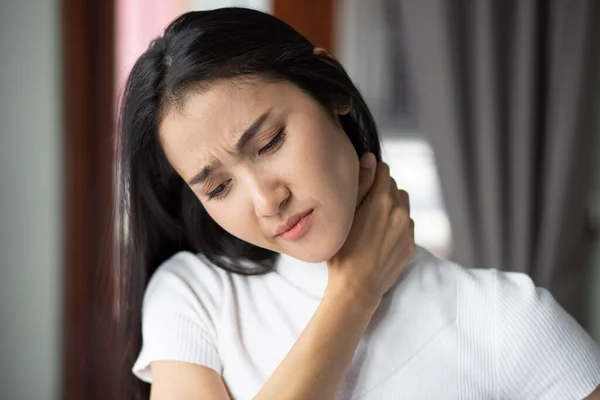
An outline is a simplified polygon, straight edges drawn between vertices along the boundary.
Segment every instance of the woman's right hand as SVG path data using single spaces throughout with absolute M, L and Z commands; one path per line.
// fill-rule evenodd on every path
M 395 180 L 391 178 L 389 166 L 382 162 L 376 164 L 373 153 L 366 153 L 361 159 L 361 165 L 370 164 L 366 161 L 370 158 L 374 165 L 369 168 L 361 168 L 359 183 L 358 205 L 350 232 L 343 246 L 328 262 L 328 289 L 341 290 L 352 295 L 361 305 L 374 312 L 380 303 L 384 294 L 390 290 L 397 280 L 407 262 L 412 256 L 415 250 L 414 233 L 414 223 L 410 217 L 409 197 L 405 191 L 398 189 Z

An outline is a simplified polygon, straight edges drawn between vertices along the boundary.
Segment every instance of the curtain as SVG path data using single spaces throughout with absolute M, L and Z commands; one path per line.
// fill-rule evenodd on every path
M 599 3 L 592 0 L 391 0 L 399 3 L 395 16 L 403 32 L 402 36 L 416 100 L 418 125 L 431 144 L 435 154 L 446 204 L 452 226 L 454 259 L 467 267 L 495 268 L 527 273 L 538 286 L 546 287 L 567 310 L 585 327 L 589 254 L 593 236 L 588 214 L 594 107 L 598 109 Z

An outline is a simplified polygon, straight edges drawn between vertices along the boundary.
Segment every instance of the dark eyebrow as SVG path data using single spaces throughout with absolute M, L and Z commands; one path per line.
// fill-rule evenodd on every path
M 208 165 L 202 168 L 200 172 L 199 172 L 188 181 L 188 186 L 192 186 L 203 183 L 209 177 L 212 172 L 219 164 L 217 161 L 213 161 L 215 162 L 212 162 Z
M 247 128 L 238 140 L 234 148 L 233 154 L 240 154 L 242 150 L 252 139 L 258 132 L 260 128 L 267 118 L 270 116 L 272 109 L 269 109 L 260 116 L 251 126 Z M 219 165 L 219 161 L 215 160 L 202 168 L 202 169 L 187 182 L 189 186 L 200 184 L 207 180 L 207 179 L 215 168 Z
M 271 109 L 269 109 L 260 116 L 251 126 L 247 128 L 239 139 L 235 147 L 234 154 L 241 154 L 242 150 L 252 139 L 257 133 L 264 122 L 269 117 L 271 113 Z

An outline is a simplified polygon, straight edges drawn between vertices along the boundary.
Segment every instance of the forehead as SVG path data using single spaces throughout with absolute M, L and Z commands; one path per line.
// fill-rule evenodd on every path
M 180 107 L 169 110 L 161 122 L 159 128 L 159 134 L 161 142 L 170 161 L 178 170 L 176 161 L 187 153 L 194 152 L 196 158 L 216 147 L 231 146 L 237 137 L 267 110 L 272 109 L 273 118 L 279 117 L 292 102 L 296 105 L 307 97 L 300 89 L 288 82 L 241 82 L 223 81 L 212 84 L 208 89 L 200 91 L 192 91 L 184 98 Z

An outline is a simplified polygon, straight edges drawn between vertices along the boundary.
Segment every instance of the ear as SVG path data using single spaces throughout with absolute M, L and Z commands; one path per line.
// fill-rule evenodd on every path
M 326 56 L 332 58 L 334 58 L 332 54 L 324 48 L 316 47 L 313 50 L 313 54 L 317 56 Z
M 345 101 L 335 105 L 335 112 L 337 116 L 345 115 L 349 114 L 349 113 L 351 109 L 351 105 L 350 100 L 345 100 Z
M 339 68 L 339 66 L 335 64 L 332 60 L 336 62 L 337 62 L 337 60 L 330 52 L 323 48 L 317 47 L 316 46 L 313 50 L 313 55 L 314 55 L 319 58 L 324 62 L 329 65 L 336 68 Z

